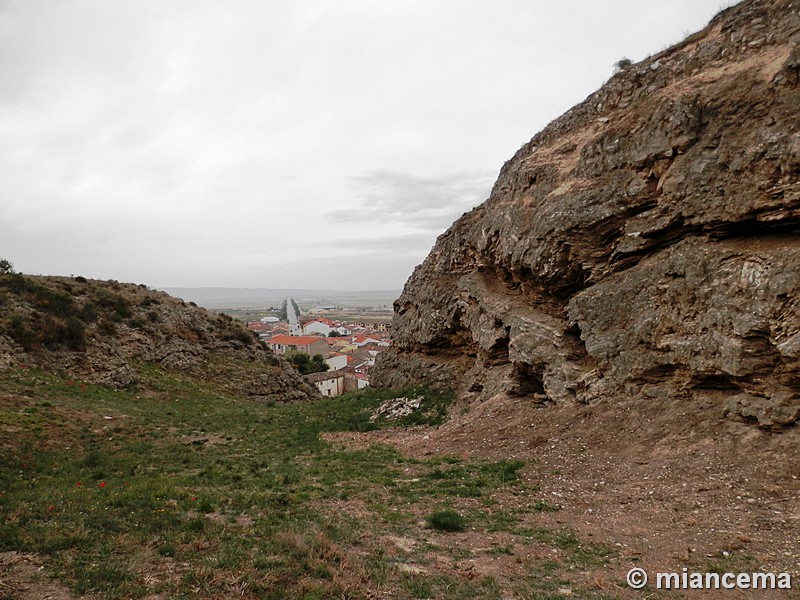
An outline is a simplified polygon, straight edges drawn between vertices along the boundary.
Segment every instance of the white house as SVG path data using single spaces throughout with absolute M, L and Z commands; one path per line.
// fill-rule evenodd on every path
M 348 357 L 343 354 L 335 354 L 325 359 L 325 361 L 329 366 L 333 370 L 338 370 L 343 368 L 347 366 L 348 361 Z
M 303 334 L 308 335 L 314 333 L 318 333 L 323 335 L 328 336 L 333 329 L 329 324 L 321 320 L 315 320 L 307 323 L 303 326 Z
M 345 379 L 344 374 L 338 371 L 327 371 L 329 372 L 313 373 L 303 377 L 315 386 L 323 396 L 330 397 L 337 396 L 345 392 Z

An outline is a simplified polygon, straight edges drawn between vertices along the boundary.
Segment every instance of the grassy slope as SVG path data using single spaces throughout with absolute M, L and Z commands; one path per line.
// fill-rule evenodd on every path
M 268 406 L 240 401 L 199 383 L 144 366 L 147 384 L 131 390 L 112 390 L 29 369 L 2 372 L 0 392 L 0 549 L 34 553 L 45 559 L 46 570 L 78 593 L 105 598 L 138 598 L 157 593 L 164 598 L 366 598 L 372 592 L 396 598 L 499 598 L 503 590 L 528 598 L 560 597 L 558 588 L 570 585 L 582 598 L 600 598 L 573 581 L 575 571 L 596 567 L 613 558 L 606 549 L 580 543 L 571 532 L 520 525 L 549 505 L 534 502 L 518 513 L 496 510 L 494 493 L 525 493 L 516 473 L 523 463 L 464 460 L 457 458 L 411 459 L 384 445 L 351 450 L 321 440 L 320 432 L 373 428 L 367 417 L 386 394 L 375 390 L 313 403 Z M 433 554 L 462 560 L 456 536 L 498 531 L 513 543 L 487 548 L 487 554 L 513 553 L 514 543 L 558 549 L 560 559 L 524 564 L 523 575 L 468 577 L 435 566 Z M 426 515 L 451 508 L 466 517 L 467 533 L 441 533 L 425 529 Z M 384 547 L 386 535 L 428 540 L 400 552 Z M 439 419 L 447 399 L 429 394 L 429 421 Z M 402 567 L 421 564 L 423 573 Z

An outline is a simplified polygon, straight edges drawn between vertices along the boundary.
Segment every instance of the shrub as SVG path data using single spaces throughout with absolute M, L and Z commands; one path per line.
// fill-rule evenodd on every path
M 301 374 L 307 374 L 319 372 L 324 372 L 329 370 L 329 366 L 325 361 L 322 355 L 316 354 L 313 358 L 306 353 L 298 352 L 287 352 L 285 356 L 288 361 L 294 365 Z
M 466 530 L 466 521 L 460 514 L 452 510 L 444 510 L 435 512 L 428 516 L 426 520 L 428 526 L 439 531 L 450 532 L 458 532 Z
M 73 314 L 74 309 L 72 296 L 67 293 L 42 287 L 35 292 L 35 298 L 31 301 L 36 307 L 55 315 L 60 316 L 67 316 Z
M 22 296 L 22 294 L 32 291 L 37 286 L 23 275 L 11 272 L 9 277 L 3 278 L 2 285 L 14 294 L 18 296 Z
M 129 302 L 125 298 L 118 294 L 108 292 L 104 290 L 100 290 L 97 294 L 97 304 L 102 307 L 117 313 L 122 319 L 129 318 L 132 314 Z
M 2 278 L 0 285 L 27 302 L 37 309 L 60 317 L 69 316 L 75 314 L 75 306 L 71 295 L 62 291 L 49 288 L 38 283 L 32 279 L 16 273 L 12 273 L 7 277 Z
M 325 372 L 330 369 L 329 365 L 326 363 L 324 357 L 320 354 L 315 354 L 311 360 L 311 365 L 314 370 L 313 372 Z
M 76 350 L 82 350 L 85 346 L 85 323 L 79 318 L 72 316 L 66 318 L 43 312 L 34 312 L 27 318 L 19 314 L 13 314 L 9 319 L 6 331 L 9 336 L 24 348 L 26 352 L 41 346 L 53 348 L 63 345 Z
M 31 350 L 35 341 L 33 332 L 26 324 L 22 316 L 14 314 L 11 318 L 9 324 L 8 333 L 11 338 L 23 347 L 25 351 Z
M 245 329 L 236 327 L 236 328 L 228 331 L 223 335 L 223 339 L 227 341 L 237 341 L 242 343 L 247 346 L 252 345 L 255 340 L 253 333 Z
M 615 72 L 621 71 L 631 66 L 633 62 L 628 57 L 623 57 L 614 64 Z
M 85 324 L 79 319 L 75 317 L 70 317 L 67 322 L 62 335 L 62 341 L 69 347 L 78 350 L 85 348 Z
M 78 311 L 78 317 L 84 321 L 88 323 L 97 321 L 98 316 L 98 311 L 96 306 L 92 302 L 88 302 Z
M 13 274 L 14 272 L 13 264 L 9 261 L 5 259 L 0 259 L 0 274 Z
M 133 328 L 141 330 L 146 330 L 146 323 L 144 320 L 137 318 L 132 318 L 128 321 L 128 325 Z
M 110 319 L 103 318 L 105 319 L 100 320 L 98 324 L 98 331 L 105 335 L 115 335 L 117 332 L 117 328 L 114 322 Z

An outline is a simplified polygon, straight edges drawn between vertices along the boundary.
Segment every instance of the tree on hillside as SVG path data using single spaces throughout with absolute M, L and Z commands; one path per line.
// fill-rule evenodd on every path
M 321 354 L 317 354 L 313 356 L 311 363 L 314 369 L 315 370 L 311 372 L 325 372 L 330 369 L 329 365 L 326 363 L 324 358 Z
M 14 272 L 13 264 L 9 261 L 5 259 L 0 259 L 0 274 L 13 274 Z
M 634 63 L 632 63 L 631 59 L 627 58 L 628 57 L 624 57 L 615 63 L 614 64 L 614 72 L 615 74 L 630 67 Z
M 326 372 L 330 367 L 325 361 L 322 355 L 317 354 L 312 357 L 306 353 L 296 352 L 287 352 L 285 356 L 287 360 L 295 366 L 301 374 L 308 374 L 318 372 Z

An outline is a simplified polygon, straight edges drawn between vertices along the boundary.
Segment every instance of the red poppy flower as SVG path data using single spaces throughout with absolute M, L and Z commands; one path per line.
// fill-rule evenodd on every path
M 100 488 L 103 488 L 107 486 L 106 482 L 101 482 L 100 484 Z
M 55 509 L 55 507 L 56 506 L 52 505 L 48 507 L 48 511 L 51 511 Z
M 76 483 L 76 487 L 81 487 L 82 483 L 80 481 Z

